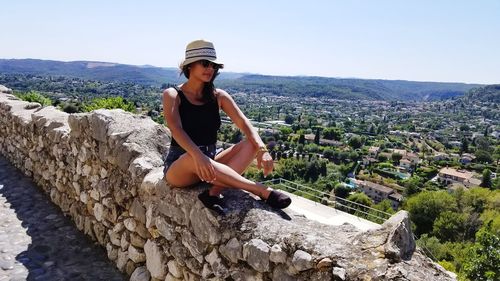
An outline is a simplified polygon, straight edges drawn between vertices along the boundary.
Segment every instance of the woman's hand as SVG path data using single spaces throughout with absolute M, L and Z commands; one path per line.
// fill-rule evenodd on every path
M 263 169 L 263 173 L 265 177 L 273 171 L 274 167 L 274 163 L 272 158 L 268 151 L 265 151 L 259 150 L 256 157 L 257 159 L 257 165 L 258 169 L 264 168 Z
M 200 152 L 194 157 L 193 157 L 195 165 L 195 169 L 196 173 L 200 179 L 200 180 L 211 183 L 212 182 L 216 180 L 216 173 L 215 168 L 211 162 L 209 157 Z

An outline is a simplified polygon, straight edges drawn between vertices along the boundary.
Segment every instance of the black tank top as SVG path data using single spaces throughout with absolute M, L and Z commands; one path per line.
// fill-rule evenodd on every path
M 180 98 L 179 112 L 183 129 L 195 144 L 199 146 L 206 145 L 215 144 L 217 140 L 217 132 L 221 125 L 221 120 L 219 112 L 219 107 L 216 99 L 213 100 L 202 105 L 195 105 L 189 102 L 182 91 L 177 87 L 175 87 Z M 170 146 L 180 146 L 173 137 Z

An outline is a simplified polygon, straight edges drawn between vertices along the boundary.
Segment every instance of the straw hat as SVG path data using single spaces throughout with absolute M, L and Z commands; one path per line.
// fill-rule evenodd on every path
M 222 62 L 217 60 L 216 53 L 213 43 L 203 40 L 196 40 L 191 42 L 186 46 L 185 57 L 184 61 L 180 65 L 181 70 L 184 66 L 197 61 L 204 60 L 208 60 L 219 65 L 223 66 Z

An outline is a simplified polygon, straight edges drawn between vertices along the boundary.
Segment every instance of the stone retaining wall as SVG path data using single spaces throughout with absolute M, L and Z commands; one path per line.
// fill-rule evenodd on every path
M 377 230 L 360 233 L 353 225 L 330 226 L 307 220 L 303 216 L 270 209 L 264 204 L 239 190 L 229 190 L 224 193 L 229 206 L 229 213 L 222 217 L 203 207 L 195 196 L 206 187 L 202 185 L 183 189 L 170 189 L 163 180 L 161 156 L 167 148 L 170 138 L 168 130 L 147 118 L 117 110 L 100 110 L 84 114 L 67 114 L 56 109 L 18 100 L 3 89 L 4 93 L 0 93 L 0 151 L 17 167 L 34 180 L 67 215 L 71 216 L 78 228 L 106 248 L 109 258 L 115 262 L 117 267 L 131 276 L 131 280 L 456 280 L 449 273 L 416 250 L 407 213 L 399 212 Z

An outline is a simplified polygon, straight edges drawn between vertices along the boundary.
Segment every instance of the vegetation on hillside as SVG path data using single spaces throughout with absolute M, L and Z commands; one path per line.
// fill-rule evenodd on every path
M 498 85 L 489 85 L 482 87 L 471 89 L 464 97 L 464 99 L 469 100 L 474 100 L 487 102 L 491 102 L 495 103 L 500 104 L 500 84 L 496 84 Z
M 419 82 L 397 80 L 353 79 L 296 76 L 292 77 L 280 76 L 251 75 L 235 73 L 226 73 L 222 72 L 218 80 L 218 85 L 232 92 L 243 92 L 268 93 L 276 95 L 300 97 L 304 96 L 354 100 L 358 99 L 375 100 L 440 100 L 460 96 L 470 89 L 479 86 L 470 84 L 456 83 Z M 164 83 L 179 84 L 185 79 L 179 75 L 179 70 L 175 68 L 163 68 L 148 66 L 136 66 L 113 63 L 80 61 L 70 62 L 64 62 L 44 60 L 26 59 L 8 60 L 0 59 L 0 72 L 6 75 L 15 74 L 22 74 L 40 76 L 60 76 L 105 82 L 130 83 L 146 86 L 161 87 Z

